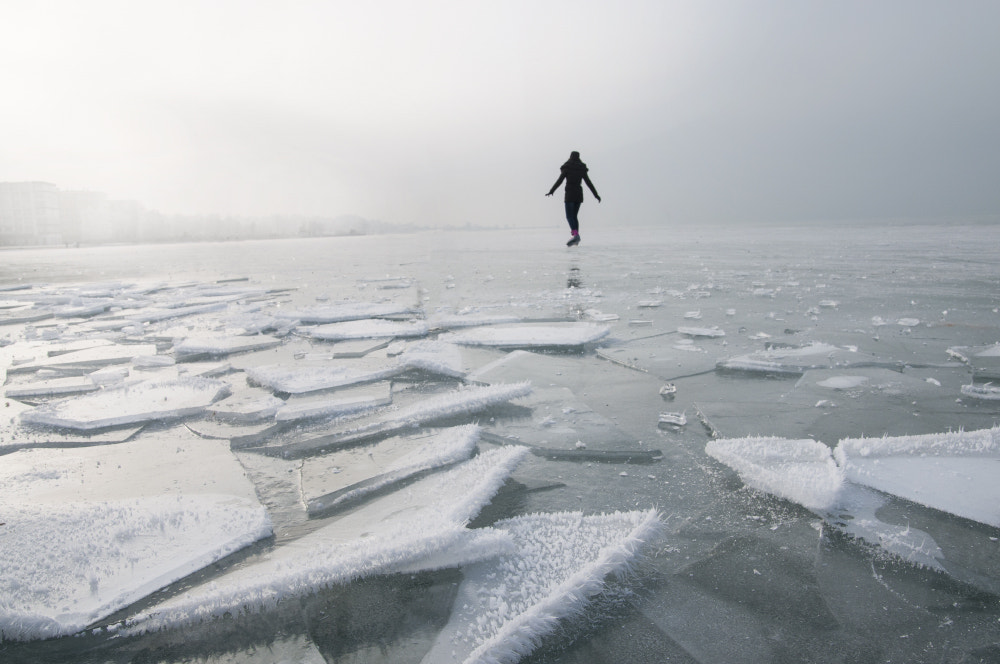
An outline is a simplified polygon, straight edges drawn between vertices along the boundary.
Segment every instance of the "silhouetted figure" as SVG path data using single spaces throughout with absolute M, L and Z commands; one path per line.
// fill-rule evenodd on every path
M 577 245 L 580 241 L 578 213 L 583 201 L 583 195 L 582 182 L 585 182 L 595 198 L 600 202 L 601 198 L 588 176 L 588 167 L 581 161 L 579 152 L 572 151 L 569 159 L 559 168 L 561 173 L 558 179 L 546 196 L 551 196 L 565 179 L 565 213 L 572 235 L 571 239 L 567 242 L 567 246 Z

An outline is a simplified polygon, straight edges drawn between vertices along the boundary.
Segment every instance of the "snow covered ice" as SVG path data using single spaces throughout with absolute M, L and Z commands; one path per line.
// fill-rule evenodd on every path
M 220 661 L 515 662 L 995 661 L 1000 621 L 1000 532 L 996 386 L 1000 320 L 992 225 L 591 229 L 586 246 L 569 252 L 553 229 L 158 246 L 5 251 L 0 271 L 0 372 L 4 393 L 0 435 L 0 658 L 3 662 Z

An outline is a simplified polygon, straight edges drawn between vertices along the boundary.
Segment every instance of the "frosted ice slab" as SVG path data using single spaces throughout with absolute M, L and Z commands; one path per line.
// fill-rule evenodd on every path
M 76 447 L 125 442 L 134 436 L 142 427 L 119 428 L 108 431 L 73 432 L 66 430 L 41 429 L 35 426 L 22 424 L 20 415 L 35 408 L 8 397 L 3 403 L 4 407 L 0 420 L 0 455 L 17 450 L 38 447 Z
M 173 380 L 144 382 L 112 388 L 82 396 L 69 398 L 43 405 L 22 413 L 21 418 L 22 423 L 86 430 L 183 417 L 201 413 L 206 407 L 231 393 L 229 385 L 222 381 L 203 378 L 179 378 Z
M 812 510 L 830 509 L 836 505 L 844 483 L 844 472 L 834 461 L 831 449 L 822 443 L 810 439 L 794 440 L 766 437 L 748 437 L 737 439 L 722 439 L 709 441 L 706 447 L 706 453 L 737 471 L 744 483 L 757 490 L 773 494 L 800 504 Z
M 347 583 L 368 576 L 402 570 L 432 570 L 488 558 L 511 548 L 509 535 L 490 529 L 468 530 L 463 526 L 489 502 L 528 450 L 510 446 L 492 450 L 448 470 L 429 476 L 407 487 L 373 501 L 310 534 L 276 548 L 256 563 L 242 567 L 153 607 L 128 620 L 125 633 L 144 632 L 168 627 L 176 628 L 231 612 L 267 610 L 283 599 L 301 596 L 321 588 Z
M 801 347 L 791 348 L 775 348 L 755 352 L 751 354 L 720 360 L 717 364 L 717 368 L 725 370 L 794 375 L 799 375 L 810 369 L 823 369 L 856 365 L 867 360 L 865 356 L 860 357 L 848 350 L 824 343 L 812 343 Z
M 238 424 L 251 424 L 266 420 L 272 419 L 279 409 L 286 403 L 265 390 L 238 384 L 233 387 L 231 395 L 206 407 L 206 413 L 212 417 L 223 421 Z
M 302 493 L 311 514 L 324 512 L 345 505 L 411 477 L 420 472 L 465 460 L 471 456 L 479 439 L 479 428 L 475 424 L 424 432 L 407 436 L 396 436 L 372 445 L 351 448 L 304 460 L 301 472 Z
M 10 373 L 36 371 L 42 369 L 51 369 L 64 371 L 81 370 L 87 370 L 91 371 L 104 366 L 129 363 L 136 357 L 156 355 L 157 350 L 154 344 L 115 344 L 98 346 L 59 354 L 30 362 L 13 366 L 8 369 Z
M 279 422 L 288 422 L 310 418 L 339 416 L 389 405 L 392 401 L 391 385 L 387 381 L 375 384 L 337 390 L 320 396 L 304 397 L 292 397 L 276 411 L 275 420 Z
M 621 575 L 628 570 L 633 559 L 645 544 L 658 535 L 661 525 L 655 511 L 645 511 L 587 516 L 577 513 L 559 513 L 522 516 L 497 523 L 494 528 L 510 535 L 514 542 L 514 552 L 462 568 L 465 578 L 459 588 L 452 617 L 422 661 L 427 664 L 490 662 L 516 662 L 533 651 L 549 634 L 557 629 L 559 621 L 580 614 L 592 598 L 603 590 L 606 577 L 611 574 Z
M 725 336 L 725 332 L 719 328 L 691 327 L 687 326 L 677 327 L 677 333 L 693 337 L 701 337 L 716 338 Z
M 489 325 L 512 324 L 521 322 L 521 318 L 515 315 L 480 313 L 472 313 L 468 314 L 443 314 L 433 316 L 428 320 L 432 329 L 451 329 L 472 327 Z
M 395 321 L 379 319 L 364 319 L 330 324 L 309 328 L 303 328 L 304 332 L 316 339 L 333 341 L 368 338 L 389 338 L 418 337 L 425 336 L 429 330 L 427 323 L 422 321 Z
M 4 391 L 6 397 L 18 399 L 28 399 L 34 397 L 55 397 L 96 391 L 99 387 L 90 378 L 80 377 L 66 377 L 27 383 L 21 383 L 7 386 Z
M 540 323 L 513 325 L 478 327 L 442 335 L 440 339 L 454 344 L 488 346 L 506 348 L 545 347 L 577 347 L 598 341 L 610 333 L 610 327 L 591 323 L 570 323 Z
M 877 438 L 857 438 L 841 440 L 834 453 L 849 481 L 876 489 L 923 505 L 995 527 L 1000 527 L 1000 446 L 1000 427 L 978 431 Z
M 337 304 L 285 311 L 280 311 L 276 315 L 282 318 L 296 320 L 306 324 L 325 324 L 391 316 L 407 315 L 415 313 L 414 309 L 405 305 L 393 303 L 346 302 Z
M 407 345 L 405 349 L 398 357 L 398 362 L 405 367 L 456 378 L 462 378 L 466 374 L 460 347 L 454 344 L 433 340 L 421 340 Z
M 182 359 L 194 356 L 205 355 L 213 357 L 218 357 L 238 353 L 262 350 L 275 347 L 281 344 L 280 339 L 264 335 L 255 335 L 251 336 L 231 336 L 197 337 L 186 338 L 174 345 L 173 351 L 178 359 Z
M 347 361 L 306 361 L 263 365 L 246 369 L 246 375 L 250 381 L 280 393 L 299 394 L 344 387 L 361 383 L 378 381 L 393 377 L 406 371 L 406 367 L 394 361 L 363 359 Z
M 467 387 L 421 399 L 413 404 L 404 407 L 383 409 L 369 416 L 349 421 L 330 431 L 321 435 L 289 440 L 272 440 L 260 450 L 270 453 L 278 453 L 286 457 L 301 456 L 323 452 L 378 436 L 387 435 L 445 418 L 470 414 L 528 395 L 532 392 L 531 384 L 526 383 L 502 384 L 480 387 Z
M 255 497 L 254 490 L 225 442 L 179 440 L 166 445 L 161 440 L 83 449 L 25 450 L 6 456 L 0 471 L 0 509 L 5 523 L 0 547 L 4 570 L 0 578 L 0 639 L 31 640 L 74 633 L 161 588 L 271 533 L 270 519 Z

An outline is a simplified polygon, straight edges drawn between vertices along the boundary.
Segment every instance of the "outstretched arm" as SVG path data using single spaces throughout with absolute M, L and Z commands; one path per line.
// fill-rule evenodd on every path
M 598 202 L 600 202 L 601 198 L 594 186 L 589 178 L 589 176 L 585 173 L 583 177 L 584 182 L 585 182 L 592 193 Z
M 546 195 L 547 196 L 551 196 L 555 192 L 565 179 L 565 175 L 561 174 L 557 181 Z

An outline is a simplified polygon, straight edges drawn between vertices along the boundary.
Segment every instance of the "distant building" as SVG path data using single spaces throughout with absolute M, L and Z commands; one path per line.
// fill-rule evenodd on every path
M 0 182 L 0 245 L 60 244 L 64 241 L 60 210 L 60 192 L 54 184 L 43 182 Z

